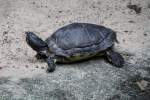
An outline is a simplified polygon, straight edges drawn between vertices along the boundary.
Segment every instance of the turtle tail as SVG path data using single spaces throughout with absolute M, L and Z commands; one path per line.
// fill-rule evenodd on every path
M 116 36 L 115 38 L 115 42 L 118 43 L 120 42 L 118 40 Z
M 117 38 L 117 34 L 116 33 L 118 32 L 113 31 L 114 35 L 114 40 L 116 43 L 120 43 L 119 42 Z
M 47 46 L 48 47 L 47 43 L 40 38 L 32 32 L 25 32 L 26 36 L 26 41 L 29 46 L 34 50 L 38 52 L 46 50 Z

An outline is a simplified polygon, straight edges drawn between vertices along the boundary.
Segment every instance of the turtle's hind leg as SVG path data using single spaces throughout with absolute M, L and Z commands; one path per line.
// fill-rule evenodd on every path
M 41 39 L 32 32 L 25 32 L 26 36 L 26 41 L 27 43 L 33 50 L 37 52 L 36 58 L 39 59 L 46 59 L 47 57 L 45 52 L 47 48 L 47 44 Z
M 109 62 L 113 65 L 120 68 L 121 67 L 123 67 L 124 63 L 124 58 L 118 53 L 113 51 L 113 50 L 110 49 L 106 51 L 106 56 Z

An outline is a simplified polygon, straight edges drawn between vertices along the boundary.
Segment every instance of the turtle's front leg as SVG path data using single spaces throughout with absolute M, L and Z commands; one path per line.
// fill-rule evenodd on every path
M 54 72 L 56 67 L 55 60 L 53 57 L 48 57 L 47 60 L 48 67 L 46 71 L 49 73 L 50 72 Z

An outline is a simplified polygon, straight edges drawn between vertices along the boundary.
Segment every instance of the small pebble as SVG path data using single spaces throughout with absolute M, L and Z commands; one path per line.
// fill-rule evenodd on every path
M 27 68 L 30 66 L 26 65 L 24 66 Z
M 62 13 L 62 11 L 57 11 L 60 13 Z
M 143 45 L 145 42 L 142 42 Z
M 34 4 L 35 4 L 35 2 L 31 3 Z
M 123 39 L 123 42 L 125 42 L 125 39 Z
M 4 31 L 3 34 L 4 35 L 8 33 L 8 31 Z
M 133 4 L 135 5 L 130 4 L 126 6 L 129 7 L 127 8 L 134 10 L 136 13 L 137 14 L 141 13 L 142 8 L 137 5 Z
M 142 35 L 147 36 L 147 34 L 145 33 Z
M 136 23 L 134 21 L 130 20 L 130 21 L 127 22 L 131 23 Z
M 37 68 L 39 68 L 39 66 L 34 67 Z
M 125 30 L 124 32 L 126 32 L 126 33 L 130 31 Z
M 48 15 L 48 18 L 50 18 L 50 15 Z
M 148 4 L 148 8 L 150 8 L 150 4 Z
M 140 89 L 142 91 L 146 90 L 147 85 L 148 87 L 148 82 L 144 80 L 139 81 L 141 82 L 136 82 L 136 83 Z

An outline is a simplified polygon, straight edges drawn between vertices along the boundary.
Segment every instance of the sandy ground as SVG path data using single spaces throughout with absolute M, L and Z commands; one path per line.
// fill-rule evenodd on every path
M 150 98 L 150 0 L 0 0 L 0 100 L 149 100 Z M 45 39 L 49 36 L 55 31 L 59 28 L 63 26 L 74 22 L 86 22 L 93 23 L 106 26 L 116 31 L 118 36 L 119 44 L 115 44 L 115 49 L 123 55 L 125 59 L 126 63 L 124 67 L 119 69 L 112 66 L 102 59 L 95 59 L 88 61 L 80 63 L 66 65 L 57 65 L 57 70 L 53 73 L 47 74 L 45 71 L 46 67 L 46 63 L 36 60 L 34 56 L 36 53 L 32 49 L 28 47 L 25 41 L 25 31 L 32 31 L 34 32 L 43 39 Z M 135 9 L 128 5 L 137 5 L 137 9 Z

